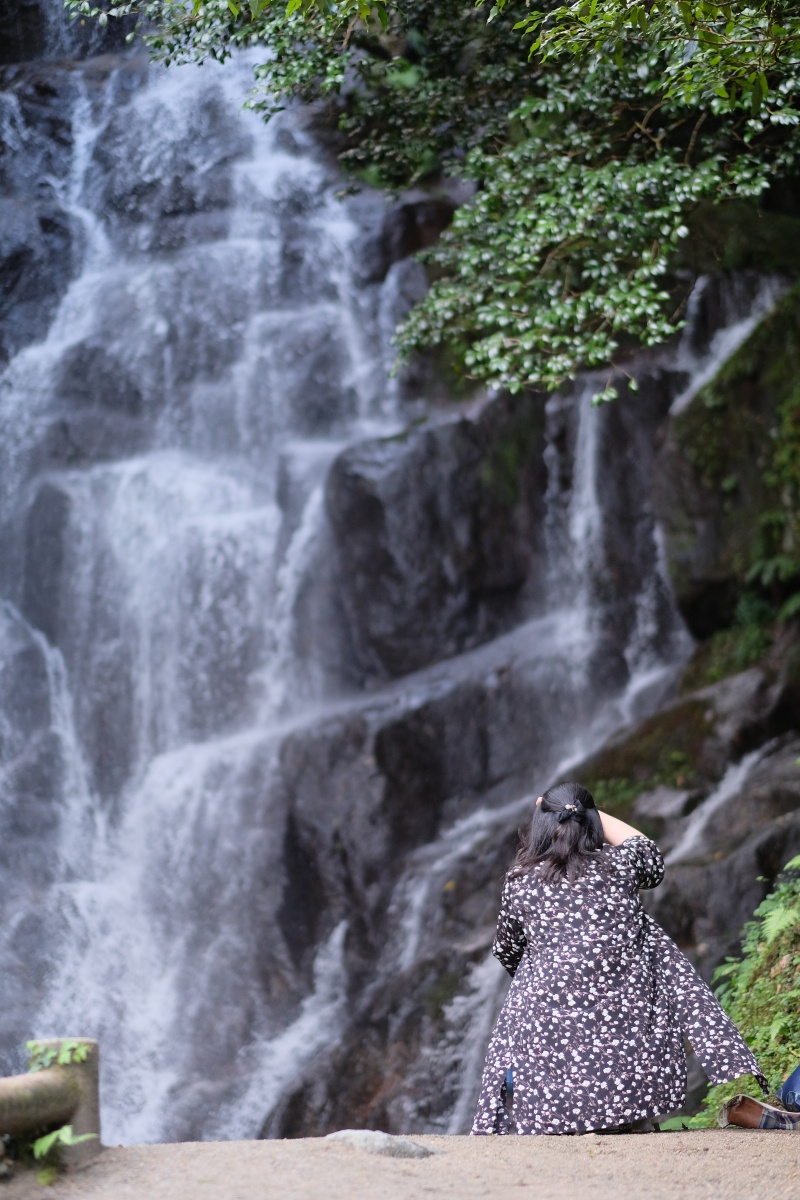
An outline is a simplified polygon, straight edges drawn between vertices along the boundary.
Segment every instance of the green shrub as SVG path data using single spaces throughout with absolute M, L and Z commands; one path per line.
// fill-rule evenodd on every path
M 743 929 L 742 958 L 728 958 L 714 975 L 720 1000 L 748 1042 L 768 1079 L 771 1089 L 775 1091 L 785 1077 L 800 1061 L 800 859 L 799 855 L 788 863 L 773 892 L 757 908 L 752 921 Z M 690 1121 L 695 1128 L 715 1125 L 718 1108 L 735 1094 L 742 1093 L 762 1098 L 760 1086 L 752 1076 L 746 1076 L 736 1081 L 711 1088 L 704 1101 L 704 1109 Z

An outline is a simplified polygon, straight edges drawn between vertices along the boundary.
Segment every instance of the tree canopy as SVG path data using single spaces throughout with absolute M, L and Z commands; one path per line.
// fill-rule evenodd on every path
M 474 181 L 475 197 L 457 210 L 451 226 L 427 255 L 432 287 L 397 333 L 401 353 L 444 345 L 469 376 L 510 389 L 557 387 L 581 368 L 617 363 L 631 344 L 657 345 L 679 328 L 690 275 L 682 249 L 698 212 L 734 199 L 759 202 L 775 180 L 792 178 L 798 171 L 800 12 L 788 0 L 736 5 L 694 0 L 587 0 L 565 5 L 526 6 L 519 0 L 474 5 L 464 0 L 407 0 L 369 4 L 366 0 L 141 0 L 137 4 L 106 0 L 105 12 L 87 0 L 65 0 L 74 13 L 106 19 L 139 13 L 142 33 L 153 55 L 167 63 L 225 58 L 241 46 L 265 47 L 250 105 L 269 115 L 288 97 L 331 100 L 344 136 L 343 163 L 358 179 L 397 190 L 433 180 L 442 173 Z

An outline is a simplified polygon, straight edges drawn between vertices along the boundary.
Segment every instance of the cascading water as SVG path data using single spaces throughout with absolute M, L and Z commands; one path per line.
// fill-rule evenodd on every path
M 339 180 L 296 112 L 264 124 L 240 108 L 250 75 L 247 63 L 148 74 L 138 59 L 120 58 L 91 75 L 69 67 L 70 152 L 47 178 L 74 230 L 72 274 L 46 332 L 16 351 L 0 380 L 0 681 L 0 869 L 3 888 L 1 1049 L 8 1064 L 25 1036 L 76 1032 L 102 1040 L 104 1136 L 110 1141 L 253 1136 L 287 1129 L 286 1096 L 317 1086 L 340 1042 L 379 1022 L 370 1006 L 396 991 L 398 1020 L 415 1020 L 420 978 L 444 952 L 458 981 L 444 1005 L 446 1038 L 436 1054 L 424 1042 L 404 1067 L 423 1095 L 444 1091 L 436 1112 L 420 1101 L 393 1115 L 396 1125 L 460 1131 L 467 1123 L 484 1041 L 502 990 L 503 972 L 486 958 L 485 916 L 463 903 L 458 947 L 447 901 L 476 862 L 491 883 L 505 840 L 531 804 L 530 792 L 598 746 L 622 722 L 654 705 L 688 646 L 670 598 L 647 494 L 647 455 L 638 452 L 618 408 L 592 409 L 590 384 L 548 404 L 541 585 L 497 629 L 469 628 L 451 657 L 436 653 L 394 682 L 358 667 L 343 596 L 350 585 L 328 523 L 330 466 L 345 447 L 396 432 L 424 409 L 387 378 L 390 331 L 416 278 L 408 262 L 380 265 L 383 200 L 338 201 Z M 621 437 L 634 491 L 619 498 L 602 468 L 605 439 Z M 33 147 L 16 95 L 0 95 L 9 145 Z M 377 573 L 388 577 L 388 532 L 380 527 L 373 546 Z M 418 435 L 412 429 L 379 450 L 398 463 Z M 435 427 L 456 444 L 462 424 L 440 410 Z M 399 490 L 413 497 L 425 481 L 412 467 Z M 444 575 L 459 578 L 455 554 Z
M 64 296 L 46 338 L 15 355 L 2 380 L 2 470 L 5 543 L 21 584 L 5 583 L 24 614 L 49 635 L 29 634 L 48 670 L 52 731 L 66 763 L 58 794 L 62 831 L 48 897 L 27 905 L 55 935 L 44 1004 L 33 1016 L 34 990 L 22 995 L 15 1016 L 19 1029 L 88 1028 L 103 1041 L 106 1127 L 111 1139 L 156 1139 L 166 1126 L 163 1107 L 170 1085 L 183 1080 L 180 1035 L 202 1042 L 209 1071 L 276 1024 L 246 992 L 263 965 L 252 962 L 258 945 L 227 919 L 281 849 L 269 846 L 269 796 L 276 721 L 321 695 L 327 670 L 323 653 L 306 662 L 294 643 L 297 599 L 317 568 L 326 533 L 321 481 L 344 440 L 397 427 L 396 389 L 385 376 L 386 330 L 375 315 L 392 304 L 392 285 L 354 287 L 360 231 L 333 193 L 336 181 L 292 115 L 266 126 L 240 110 L 249 71 L 246 64 L 226 70 L 159 74 L 113 116 L 114 76 L 102 108 L 80 93 L 72 108 L 72 158 L 57 189 L 82 234 L 83 266 Z M 222 192 L 212 209 L 212 227 L 198 230 L 197 195 L 184 218 L 164 216 L 164 199 L 125 222 L 130 195 L 171 185 Z M 251 785 L 237 782 L 255 772 L 263 789 L 264 805 L 250 813 Z M 209 1034 L 205 1002 L 213 992 L 219 1038 Z M 8 606 L 9 640 L 26 623 Z M 23 496 L 25 547 L 13 538 Z M 308 1057 L 314 1042 L 305 1037 L 292 1053 Z M 203 141 L 186 146 L 199 120 Z M 336 658 L 336 630 L 325 632 Z

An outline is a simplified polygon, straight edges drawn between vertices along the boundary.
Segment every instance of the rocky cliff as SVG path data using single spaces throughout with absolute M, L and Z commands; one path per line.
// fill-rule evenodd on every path
M 561 396 L 476 396 L 456 404 L 429 363 L 390 380 L 390 330 L 424 282 L 408 255 L 445 221 L 447 206 L 415 197 L 393 206 L 372 192 L 339 200 L 340 180 L 306 113 L 285 113 L 266 128 L 241 110 L 248 65 L 161 73 L 113 40 L 98 46 L 44 3 L 0 6 L 7 58 L 0 81 L 2 342 L 0 346 L 0 878 L 2 882 L 0 1050 L 9 1065 L 26 1037 L 74 1028 L 103 1040 L 108 1136 L 113 1140 L 320 1133 L 345 1124 L 460 1132 L 468 1123 L 485 1041 L 505 983 L 488 952 L 503 872 L 534 796 L 558 775 L 581 775 L 603 805 L 640 822 L 669 848 L 672 871 L 652 902 L 658 917 L 708 976 L 786 858 L 800 849 L 797 753 L 800 667 L 792 618 L 794 519 L 793 447 L 796 298 L 783 279 L 720 273 L 697 286 L 682 342 L 627 364 L 640 389 L 594 409 L 591 378 Z

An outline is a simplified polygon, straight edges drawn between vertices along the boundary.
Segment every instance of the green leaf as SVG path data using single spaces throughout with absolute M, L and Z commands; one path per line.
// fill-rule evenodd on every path
M 762 929 L 764 939 L 768 946 L 782 933 L 796 926 L 800 928 L 800 907 L 789 907 L 787 908 L 777 908 L 764 917 Z
M 81 1144 L 90 1140 L 96 1139 L 97 1135 L 93 1133 L 74 1136 L 71 1125 L 66 1125 L 35 1140 L 32 1145 L 33 1155 L 36 1160 L 43 1159 L 60 1147 L 69 1147 Z

